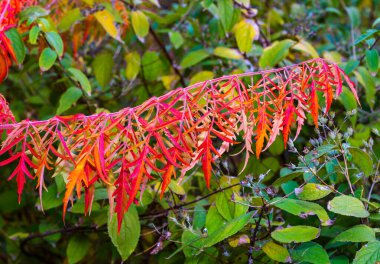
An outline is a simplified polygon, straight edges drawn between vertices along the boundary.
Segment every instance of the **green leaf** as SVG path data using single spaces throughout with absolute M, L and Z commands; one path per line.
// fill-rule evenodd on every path
M 312 183 L 308 183 L 301 188 L 297 188 L 295 192 L 297 197 L 302 200 L 312 201 L 320 199 L 330 194 L 332 191 L 329 187 L 324 185 Z
M 226 220 L 223 217 L 219 212 L 216 206 L 211 206 L 208 210 L 206 217 L 206 221 L 205 226 L 208 232 L 208 233 L 212 233 L 217 230 L 222 226 L 226 224 Z
M 137 35 L 141 42 L 142 41 L 143 43 L 143 39 L 149 32 L 149 22 L 147 18 L 143 12 L 139 11 L 132 11 L 131 16 L 132 26 L 136 35 Z
M 63 196 L 62 198 L 58 192 L 56 184 L 51 184 L 47 189 L 47 191 L 42 192 L 42 208 L 44 211 L 47 210 L 58 207 L 59 206 L 62 204 Z M 40 198 L 39 197 L 36 203 L 36 205 L 38 208 L 41 204 Z
M 363 67 L 359 67 L 358 69 L 359 70 L 354 72 L 357 79 L 364 89 L 365 93 L 365 97 L 368 104 L 372 109 L 375 103 L 376 91 L 376 89 L 375 80 L 367 70 L 367 69 Z
M 197 83 L 202 82 L 213 79 L 214 75 L 215 74 L 211 71 L 199 71 L 201 72 L 197 72 L 190 80 L 190 85 L 196 84 Z
M 184 40 L 180 32 L 176 31 L 170 31 L 169 34 L 170 41 L 175 49 L 179 49 L 177 48 L 181 47 L 184 42 Z
M 128 53 L 125 57 L 125 59 L 127 63 L 126 70 L 126 76 L 128 80 L 130 80 L 135 79 L 138 74 L 140 71 L 141 64 L 141 60 L 140 56 L 136 51 Z
M 293 250 L 291 254 L 294 261 L 298 263 L 300 262 L 304 263 L 323 264 L 329 264 L 330 262 L 328 254 L 322 246 L 314 242 L 308 242 L 302 244 L 294 250 Z
M 218 47 L 214 49 L 214 55 L 215 55 L 222 58 L 233 59 L 242 59 L 243 57 L 239 52 L 238 50 L 224 47 Z
M 356 45 L 360 43 L 373 35 L 379 31 L 380 30 L 372 29 L 368 29 L 367 31 L 360 36 L 355 40 L 354 45 Z
M 366 63 L 369 70 L 373 73 L 377 73 L 379 65 L 379 55 L 377 50 L 375 49 L 371 49 L 373 50 L 367 50 L 366 53 Z
M 353 264 L 362 264 L 377 263 L 380 259 L 380 241 L 373 241 L 375 242 L 370 242 L 362 247 L 356 254 Z
M 301 216 L 299 217 L 305 218 L 310 215 L 317 215 L 320 220 L 322 223 L 322 225 L 331 225 L 331 220 L 330 220 L 328 215 L 324 208 L 318 204 L 310 202 L 292 199 L 288 198 L 283 198 L 279 197 L 272 200 L 271 203 L 272 204 L 278 208 L 279 208 L 294 215 Z
M 25 57 L 25 47 L 20 35 L 16 29 L 17 28 L 12 28 L 6 31 L 5 30 L 5 34 L 10 41 L 11 43 L 11 45 L 15 54 L 17 62 L 20 65 L 24 61 Z
M 54 32 L 50 31 L 45 33 L 46 38 L 51 47 L 56 51 L 59 57 L 62 57 L 64 48 L 62 39 L 60 35 L 56 32 Z
M 376 235 L 375 231 L 371 228 L 367 226 L 362 224 L 363 225 L 357 225 L 337 235 L 333 241 L 334 242 L 365 242 L 376 241 Z
M 353 147 L 349 148 L 349 151 L 352 156 L 352 162 L 358 167 L 359 171 L 363 172 L 366 177 L 367 175 L 367 177 L 371 175 L 373 171 L 373 161 L 370 155 L 364 151 L 358 148 L 354 148 Z
M 114 64 L 113 57 L 111 53 L 108 53 L 104 52 L 106 53 L 101 53 L 97 55 L 92 63 L 92 66 L 95 77 L 98 82 L 103 89 L 108 85 L 112 78 L 112 72 Z
M 35 19 L 39 17 L 43 17 L 48 15 L 49 13 L 49 11 L 45 9 L 40 6 L 31 6 L 22 11 L 19 16 L 21 20 L 32 18 Z
M 37 44 L 37 40 L 40 32 L 40 28 L 37 26 L 33 26 L 29 32 L 29 43 L 33 45 Z
M 59 115 L 69 109 L 73 103 L 74 104 L 82 95 L 82 91 L 79 88 L 75 87 L 71 87 L 65 91 L 66 92 L 62 94 L 60 99 L 59 102 L 59 106 L 56 112 L 57 115 Z
M 312 56 L 312 58 L 319 58 L 319 54 L 318 53 L 315 49 L 312 44 L 308 42 L 304 39 L 300 39 L 298 43 L 295 44 L 292 48 L 301 52 L 307 53 L 308 54 Z
M 157 52 L 153 52 L 149 51 L 145 52 L 142 58 L 142 64 L 144 76 L 146 80 L 151 81 L 157 80 L 161 75 L 163 70 L 163 64 Z
M 354 29 L 355 28 L 359 26 L 361 21 L 360 14 L 360 13 L 357 7 L 351 6 L 350 7 L 346 7 L 346 12 L 347 12 L 350 19 L 351 25 Z
M 275 41 L 272 45 L 268 47 L 263 50 L 263 53 L 259 61 L 259 65 L 261 68 L 272 67 L 279 63 L 282 60 L 288 55 L 290 47 L 294 44 L 293 40 L 286 39 L 286 40 L 279 41 Z
M 50 69 L 53 65 L 57 58 L 57 53 L 51 49 L 49 48 L 45 48 L 42 52 L 39 58 L 39 64 L 41 71 L 46 71 Z
M 202 243 L 203 247 L 209 247 L 235 234 L 245 227 L 245 226 L 249 221 L 252 218 L 253 212 L 246 214 L 232 220 L 228 222 L 223 225 L 218 229 L 211 233 L 209 233 L 208 237 L 205 238 Z
M 193 225 L 194 228 L 196 229 L 200 229 L 204 227 L 206 222 L 207 211 L 204 208 L 201 203 L 197 203 L 194 208 Z
M 200 49 L 202 50 L 198 50 L 187 53 L 187 54 L 182 60 L 180 63 L 180 66 L 184 69 L 192 66 L 200 62 L 210 56 L 210 54 L 204 49 Z
M 231 29 L 233 16 L 233 11 L 234 9 L 233 4 L 233 0 L 218 0 L 217 3 L 219 18 L 221 22 L 225 32 L 226 34 Z
M 339 96 L 339 100 L 343 105 L 347 112 L 348 111 L 352 111 L 353 109 L 357 109 L 357 102 L 354 95 L 353 94 L 347 87 L 343 87 L 342 93 Z M 356 123 L 357 118 L 357 114 L 356 114 L 350 118 L 351 123 L 354 124 Z
M 359 199 L 349 196 L 345 195 L 341 195 L 332 199 L 328 204 L 327 206 L 328 210 L 338 214 L 363 218 L 369 216 L 369 214 L 366 210 L 363 204 Z
M 69 68 L 68 71 L 72 76 L 74 80 L 76 80 L 87 94 L 90 95 L 92 90 L 91 85 L 88 79 L 85 74 L 81 71 L 75 68 Z
M 253 20 L 247 19 L 245 19 L 236 24 L 234 28 L 235 36 L 236 41 L 239 49 L 242 53 L 248 53 L 252 48 L 253 44 L 253 40 L 258 37 L 259 32 L 258 28 L 256 24 Z
M 123 220 L 119 234 L 118 232 L 118 226 L 117 215 L 113 214 L 112 220 L 108 220 L 108 232 L 112 242 L 114 244 L 122 258 L 123 262 L 132 254 L 136 247 L 138 243 L 140 236 L 140 225 L 138 213 L 135 206 L 131 206 L 128 211 L 124 215 Z
M 58 29 L 62 32 L 64 32 L 70 29 L 72 25 L 84 19 L 84 18 L 79 8 L 73 8 L 75 9 L 71 9 L 64 13 L 63 17 L 60 20 L 60 24 L 59 22 Z
M 286 173 L 285 174 L 281 174 L 281 177 L 277 178 L 273 184 L 271 184 L 275 187 L 277 187 L 300 176 L 305 172 L 301 171 L 295 171 L 289 170 L 291 171 L 286 171 Z M 284 169 L 280 170 L 283 171 L 283 170 Z
M 82 260 L 86 255 L 90 247 L 90 243 L 88 239 L 86 239 L 86 237 L 82 235 L 76 235 L 71 237 L 68 243 L 68 244 L 66 252 L 69 264 L 73 264 L 78 262 Z
M 306 242 L 310 241 L 319 237 L 320 230 L 317 228 L 310 226 L 306 226 L 298 225 L 300 226 L 295 226 L 276 230 L 271 233 L 272 238 L 282 243 L 290 243 L 294 242 L 297 243 Z
M 262 249 L 267 256 L 271 258 L 273 260 L 280 262 L 287 263 L 292 261 L 290 257 L 290 255 L 287 249 L 284 247 L 272 241 L 268 241 L 262 248 Z

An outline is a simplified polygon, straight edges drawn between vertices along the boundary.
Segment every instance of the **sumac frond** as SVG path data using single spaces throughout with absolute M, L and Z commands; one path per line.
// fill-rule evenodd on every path
M 94 183 L 98 181 L 114 193 L 109 195 L 110 203 L 117 213 L 120 228 L 123 215 L 131 204 L 136 201 L 137 194 L 143 191 L 146 183 L 152 180 L 162 180 L 162 194 L 168 186 L 172 177 L 176 177 L 177 170 L 182 176 L 197 164 L 201 162 L 207 188 L 212 180 L 212 165 L 216 158 L 228 150 L 231 145 L 235 144 L 239 134 L 244 141 L 243 148 L 246 154 L 246 163 L 250 154 L 260 155 L 261 151 L 269 147 L 282 131 L 285 141 L 289 139 L 291 126 L 297 126 L 296 137 L 305 122 L 307 112 L 311 114 L 315 125 L 318 126 L 318 116 L 322 107 L 328 111 L 334 96 L 338 96 L 342 89 L 343 77 L 357 99 L 353 84 L 339 67 L 322 59 L 315 59 L 298 64 L 278 69 L 227 76 L 186 87 L 174 90 L 158 98 L 152 98 L 141 105 L 110 114 L 103 113 L 86 116 L 80 114 L 62 117 L 58 116 L 44 121 L 24 121 L 16 123 L 4 98 L 0 95 L 0 131 L 6 131 L 6 136 L 1 145 L 0 154 L 2 158 L 0 166 L 16 163 L 16 169 L 8 179 L 16 179 L 18 186 L 18 192 L 20 196 L 27 178 L 36 179 L 41 196 L 44 183 L 44 172 L 55 167 L 70 169 L 64 197 L 64 214 L 69 201 L 85 192 L 86 213 L 91 209 Z M 318 101 L 318 93 L 325 98 L 324 102 Z

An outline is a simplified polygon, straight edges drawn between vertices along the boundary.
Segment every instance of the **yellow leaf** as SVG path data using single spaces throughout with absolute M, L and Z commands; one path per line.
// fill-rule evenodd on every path
M 323 53 L 323 57 L 327 60 L 332 61 L 330 62 L 341 63 L 342 61 L 342 55 L 335 51 L 330 51 L 332 52 L 325 52 Z
M 298 43 L 293 46 L 292 48 L 299 51 L 307 53 L 313 57 L 314 58 L 319 58 L 318 52 L 315 49 L 310 43 L 303 39 L 301 39 Z
M 242 59 L 243 57 L 239 52 L 238 50 L 224 47 L 216 47 L 214 51 L 214 55 L 218 56 L 219 57 L 230 59 Z
M 96 12 L 94 15 L 97 20 L 108 34 L 115 39 L 120 40 L 119 33 L 115 25 L 115 19 L 113 15 L 109 12 L 106 10 L 101 10 L 103 11 Z
M 149 30 L 149 22 L 147 18 L 143 12 L 139 11 L 133 11 L 131 15 L 132 25 L 133 28 L 140 41 L 144 42 L 143 41 L 143 38 L 148 34 Z
M 252 48 L 253 40 L 257 39 L 259 35 L 259 29 L 256 23 L 252 20 L 241 20 L 234 28 L 235 38 L 239 49 L 241 52 L 245 52 L 245 53 L 249 52 Z
M 199 82 L 202 82 L 207 80 L 211 80 L 214 76 L 213 72 L 209 71 L 203 71 L 196 73 L 190 80 L 190 85 L 195 84 Z
M 168 76 L 163 76 L 161 77 L 162 81 L 162 82 L 164 86 L 167 90 L 170 90 L 175 88 L 174 86 L 177 80 L 178 80 L 178 76 L 174 75 L 166 75 Z
M 125 59 L 127 63 L 126 72 L 126 76 L 128 80 L 131 80 L 135 78 L 139 72 L 140 71 L 141 61 L 140 55 L 137 52 L 133 51 L 135 52 L 128 53 L 125 57 Z

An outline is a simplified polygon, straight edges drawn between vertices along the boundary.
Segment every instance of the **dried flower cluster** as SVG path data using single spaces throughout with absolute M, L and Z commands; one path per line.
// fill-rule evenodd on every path
M 118 112 L 108 114 L 104 113 L 88 116 L 80 114 L 62 117 L 58 116 L 44 121 L 33 121 L 25 120 L 16 124 L 3 96 L 0 97 L 0 132 L 5 130 L 7 135 L 0 148 L 0 167 L 12 163 L 17 165 L 8 180 L 16 179 L 20 199 L 27 178 L 37 181 L 40 197 L 45 186 L 44 179 L 45 171 L 60 167 L 71 168 L 67 180 L 63 211 L 65 215 L 68 204 L 75 196 L 79 199 L 84 191 L 86 213 L 90 211 L 94 195 L 94 183 L 99 182 L 108 187 L 110 207 L 118 214 L 119 228 L 124 214 L 135 200 L 138 193 L 142 193 L 147 182 L 158 179 L 162 181 L 161 195 L 179 171 L 182 177 L 199 162 L 201 162 L 206 184 L 209 188 L 212 172 L 212 163 L 233 144 L 237 144 L 237 138 L 243 138 L 242 151 L 246 152 L 246 161 L 253 152 L 258 158 L 260 153 L 271 145 L 281 132 L 287 143 L 292 125 L 297 126 L 295 138 L 297 137 L 306 119 L 306 114 L 310 113 L 317 127 L 318 117 L 323 104 L 325 112 L 329 111 L 333 98 L 341 93 L 344 78 L 357 99 L 353 84 L 339 67 L 322 59 L 315 59 L 298 64 L 278 69 L 227 76 L 197 84 L 189 87 L 176 89 L 158 98 L 154 97 L 134 108 L 126 108 Z M 318 95 L 322 95 L 324 99 L 320 100 Z

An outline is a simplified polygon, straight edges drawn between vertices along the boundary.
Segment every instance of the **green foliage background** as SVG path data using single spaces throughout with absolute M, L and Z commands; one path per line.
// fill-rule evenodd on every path
M 137 105 L 154 96 L 160 96 L 169 90 L 224 75 L 284 66 L 321 56 L 340 65 L 356 84 L 361 104 L 360 108 L 346 87 L 334 105 L 333 112 L 321 119 L 321 130 L 314 131 L 311 119 L 300 137 L 285 150 L 281 138 L 258 160 L 252 157 L 246 169 L 240 174 L 244 156 L 224 156 L 215 166 L 211 190 L 206 189 L 201 171 L 194 171 L 180 184 L 174 181 L 161 201 L 156 194 L 160 183 L 148 186 L 140 205 L 132 207 L 126 215 L 121 234 L 117 236 L 115 218 L 109 217 L 106 190 L 98 186 L 91 215 L 84 217 L 84 200 L 78 200 L 66 215 L 66 225 L 62 220 L 62 202 L 65 172 L 49 181 L 48 191 L 43 194 L 44 213 L 41 212 L 39 197 L 32 185 L 26 187 L 21 204 L 17 203 L 16 185 L 6 180 L 12 167 L 1 167 L 0 202 L 0 260 L 5 263 L 111 263 L 125 260 L 129 263 L 274 263 L 281 262 L 304 263 L 375 263 L 380 260 L 379 224 L 380 220 L 379 170 L 380 144 L 379 71 L 380 1 L 247 1 L 242 0 L 166 1 L 127 1 L 121 1 L 129 12 L 125 33 L 115 38 L 109 26 L 95 25 L 103 37 L 87 39 L 74 55 L 72 42 L 75 28 L 87 15 L 97 11 L 87 7 L 63 10 L 59 22 L 53 19 L 56 14 L 33 7 L 21 15 L 37 24 L 21 35 L 22 40 L 18 40 L 17 32 L 9 31 L 9 36 L 15 41 L 22 41 L 26 47 L 17 49 L 17 58 L 24 63 L 12 68 L 7 80 L 0 84 L 0 91 L 7 99 L 17 119 L 46 119 L 58 114 L 91 113 L 103 111 L 117 111 L 125 107 Z M 95 6 L 111 13 L 120 27 L 126 26 L 120 15 L 108 1 L 96 1 Z M 50 46 L 41 52 L 39 43 L 43 37 Z M 47 8 L 43 0 L 40 6 Z

